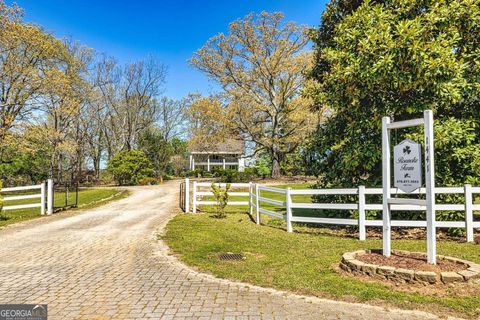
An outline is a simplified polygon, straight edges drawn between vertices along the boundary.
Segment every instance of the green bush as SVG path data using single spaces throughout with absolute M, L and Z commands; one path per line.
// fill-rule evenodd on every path
M 120 152 L 116 155 L 108 162 L 107 169 L 114 176 L 116 181 L 121 185 L 136 185 L 143 179 L 153 176 L 154 170 L 151 163 L 142 151 L 135 150 L 125 151 Z
M 202 177 L 203 173 L 203 170 L 201 169 L 194 169 L 196 170 L 191 170 L 186 172 L 185 175 L 187 177 Z
M 213 217 L 220 218 L 224 218 L 225 216 L 225 207 L 227 206 L 229 197 L 228 192 L 230 189 L 231 185 L 228 183 L 226 184 L 225 189 L 216 186 L 215 183 L 211 183 L 212 192 L 213 192 L 216 203 L 216 213 Z
M 218 178 L 220 182 L 232 183 L 249 182 L 256 176 L 256 170 L 253 168 L 246 168 L 244 172 L 240 172 L 234 169 L 216 169 L 214 172 L 214 176 Z

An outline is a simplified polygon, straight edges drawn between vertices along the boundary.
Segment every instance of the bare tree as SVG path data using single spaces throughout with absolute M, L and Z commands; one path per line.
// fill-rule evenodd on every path
M 155 122 L 159 106 L 156 99 L 162 92 L 167 70 L 166 66 L 152 58 L 126 65 L 123 69 L 119 67 L 115 60 L 104 57 L 98 64 L 96 68 L 96 83 L 102 96 L 106 109 L 105 134 L 108 156 L 110 157 L 120 150 L 134 148 L 140 133 Z
M 162 132 L 164 140 L 168 141 L 175 137 L 183 137 L 187 134 L 188 110 L 191 105 L 199 96 L 198 94 L 193 94 L 191 93 L 180 100 L 176 100 L 166 97 L 162 97 L 158 103 L 159 104 L 158 111 L 158 117 L 156 123 L 160 131 Z

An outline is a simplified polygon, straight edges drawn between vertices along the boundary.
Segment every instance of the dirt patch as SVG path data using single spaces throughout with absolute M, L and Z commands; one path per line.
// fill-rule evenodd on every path
M 410 269 L 422 271 L 429 271 L 437 273 L 446 272 L 456 272 L 467 269 L 467 265 L 456 263 L 454 261 L 444 260 L 438 260 L 436 265 L 428 264 L 426 258 L 409 256 L 398 254 L 393 254 L 389 257 L 386 257 L 378 253 L 367 253 L 362 255 L 358 255 L 356 259 L 365 263 L 379 265 L 388 266 L 398 268 Z

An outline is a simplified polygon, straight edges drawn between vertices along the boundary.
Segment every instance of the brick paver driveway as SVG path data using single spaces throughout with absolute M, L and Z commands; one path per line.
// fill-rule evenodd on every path
M 173 182 L 159 187 L 136 187 L 131 197 L 102 207 L 73 215 L 60 215 L 21 224 L 0 231 L 0 303 L 48 303 L 50 319 L 182 319 L 186 318 L 287 319 L 338 319 L 345 318 L 386 319 L 425 318 L 431 315 L 419 313 L 398 311 L 388 311 L 381 308 L 297 296 L 217 279 L 194 272 L 168 255 L 168 250 L 155 236 L 168 220 L 177 204 L 176 192 L 177 184 Z

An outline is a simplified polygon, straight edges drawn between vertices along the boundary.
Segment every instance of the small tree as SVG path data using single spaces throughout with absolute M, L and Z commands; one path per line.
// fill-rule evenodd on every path
M 111 159 L 108 163 L 107 170 L 114 175 L 115 179 L 121 185 L 131 185 L 138 184 L 139 181 L 145 178 L 153 176 L 154 170 L 150 161 L 142 151 L 135 150 L 125 151 L 120 152 Z
M 230 189 L 231 185 L 227 182 L 225 189 L 223 189 L 219 186 L 218 185 L 217 187 L 215 183 L 212 183 L 211 186 L 214 196 L 216 203 L 216 213 L 214 216 L 217 218 L 224 218 L 225 216 L 225 212 L 224 210 L 228 203 L 228 192 Z

